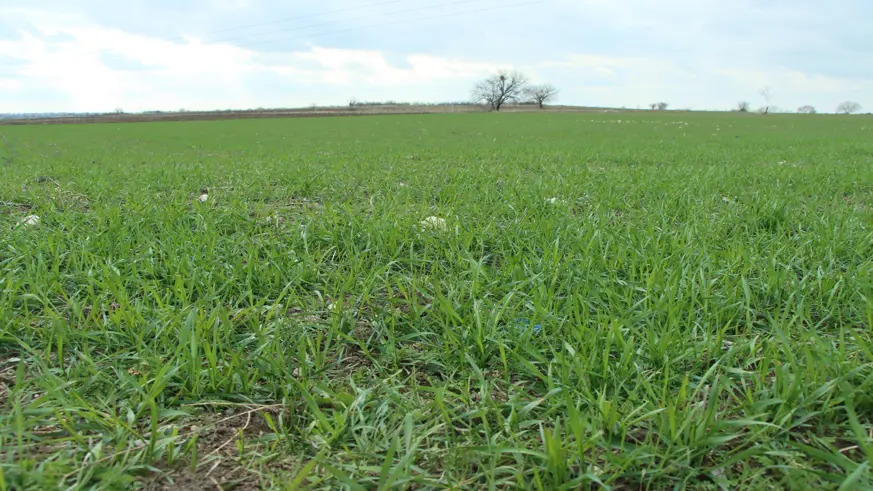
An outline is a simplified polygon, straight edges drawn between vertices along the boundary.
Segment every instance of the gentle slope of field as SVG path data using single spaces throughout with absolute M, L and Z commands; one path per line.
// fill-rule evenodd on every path
M 608 487 L 619 489 L 862 489 L 873 484 L 873 119 L 867 117 L 641 114 L 485 114 L 23 127 L 0 129 L 0 358 L 0 489 L 232 489 L 570 489 Z M 431 215 L 445 219 L 446 229 L 423 229 L 420 222 Z M 31 213 L 42 217 L 38 225 L 9 228 Z M 207 203 L 194 203 L 204 185 L 210 187 Z
M 366 104 L 354 106 L 341 106 L 275 109 L 228 110 L 218 111 L 178 111 L 164 112 L 83 114 L 79 115 L 53 115 L 7 118 L 0 114 L 0 125 L 76 124 L 91 123 L 151 122 L 221 120 L 311 117 L 393 115 L 413 115 L 459 113 L 481 113 L 490 111 L 487 106 L 469 103 L 445 104 Z M 632 110 L 575 106 L 551 105 L 543 109 L 531 104 L 508 104 L 500 110 L 505 113 L 529 112 L 544 113 L 590 112 L 604 113 L 623 112 L 636 112 Z

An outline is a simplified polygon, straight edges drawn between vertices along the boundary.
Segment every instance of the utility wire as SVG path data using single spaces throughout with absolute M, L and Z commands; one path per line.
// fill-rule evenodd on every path
M 388 1 L 353 7 L 318 13 L 286 18 L 265 22 L 234 27 L 210 31 L 205 33 L 206 35 L 239 30 L 246 29 L 253 27 L 258 27 L 291 21 L 327 15 L 336 13 L 340 13 L 374 7 L 403 2 L 404 0 L 392 0 Z
M 252 43 L 233 45 L 243 49 L 253 46 L 257 46 L 272 43 L 282 42 L 314 37 L 318 37 L 341 33 L 374 28 L 405 24 L 426 20 L 450 17 L 461 15 L 474 14 L 491 11 L 507 9 L 544 3 L 548 0 L 536 0 L 531 1 L 466 11 L 448 13 L 395 21 L 354 27 L 283 38 L 265 40 Z M 88 50 L 76 54 L 85 55 L 91 54 L 98 55 L 107 52 L 119 52 L 119 49 L 105 48 L 101 48 L 93 50 Z M 381 4 L 371 4 L 374 5 L 380 5 L 394 2 L 384 2 Z M 465 3 L 466 0 L 454 3 Z M 205 43 L 211 45 L 214 41 Z M 1 63 L 0 67 L 4 67 Z
M 547 0 L 537 0 L 535 1 L 525 2 L 481 9 L 428 16 L 404 20 L 364 26 L 360 26 L 338 30 L 310 34 L 292 37 L 266 40 L 241 45 L 238 47 L 245 48 L 261 45 L 269 43 L 281 42 L 346 32 L 373 28 L 403 24 L 424 20 L 448 17 L 459 15 L 471 14 L 531 5 L 543 3 Z
M 367 19 L 370 17 L 360 16 L 349 19 L 338 20 L 292 27 L 285 29 L 264 32 L 245 34 L 228 38 L 222 38 L 214 40 L 213 42 L 222 43 L 244 39 L 253 36 L 261 36 L 301 30 L 313 27 L 318 27 Z M 427 10 L 438 8 L 484 1 L 482 0 L 460 0 L 452 2 L 436 4 L 390 12 L 380 13 L 381 16 L 392 16 L 405 13 Z M 326 14 L 317 14 L 321 16 Z

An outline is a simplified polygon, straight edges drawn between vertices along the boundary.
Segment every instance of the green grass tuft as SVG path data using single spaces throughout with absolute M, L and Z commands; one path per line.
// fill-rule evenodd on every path
M 15 489 L 539 489 L 867 489 L 873 484 L 873 120 L 867 117 L 663 113 L 493 114 L 17 127 L 2 128 L 3 139 L 16 153 L 0 164 L 0 315 L 0 491 Z M 41 216 L 39 225 L 11 229 L 17 221 L 30 214 Z M 209 201 L 196 203 L 203 187 L 209 187 Z

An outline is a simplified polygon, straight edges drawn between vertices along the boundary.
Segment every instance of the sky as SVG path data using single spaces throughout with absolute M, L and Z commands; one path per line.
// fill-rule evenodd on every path
M 821 112 L 833 112 L 839 103 L 850 99 L 873 111 L 873 3 L 869 0 L 431 0 L 323 0 L 316 2 L 265 0 L 4 0 L 0 5 L 0 113 L 242 109 L 348 104 L 349 100 L 435 102 L 469 100 L 473 84 L 500 69 L 521 71 L 535 83 L 551 83 L 561 91 L 555 103 L 587 106 L 641 108 L 662 100 L 675 109 L 727 110 L 746 100 L 755 108 L 766 105 L 760 89 L 770 87 L 771 105 L 793 111 L 803 105 L 813 105 Z

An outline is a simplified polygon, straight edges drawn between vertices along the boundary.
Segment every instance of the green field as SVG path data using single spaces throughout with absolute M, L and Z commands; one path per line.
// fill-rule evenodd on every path
M 0 127 L 0 364 L 0 490 L 15 489 L 475 489 L 870 489 L 873 479 L 873 117 L 665 113 L 487 114 L 52 126 Z M 42 217 L 39 225 L 11 227 L 31 213 Z M 444 219 L 445 227 L 423 227 L 421 222 L 432 215 Z M 195 203 L 202 187 L 209 187 L 209 201 Z

